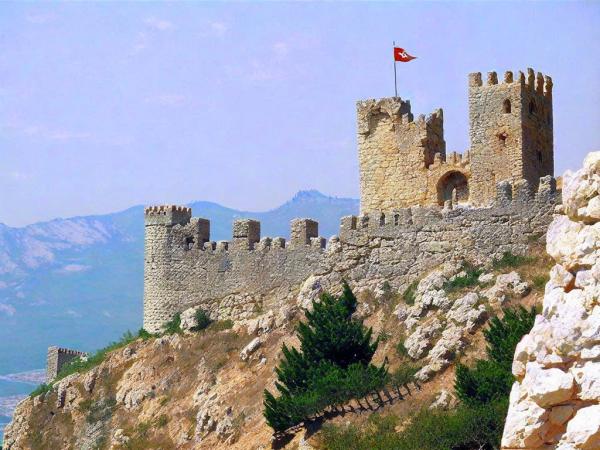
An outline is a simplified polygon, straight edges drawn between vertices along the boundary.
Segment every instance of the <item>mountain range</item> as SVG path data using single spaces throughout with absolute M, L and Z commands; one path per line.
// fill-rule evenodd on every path
M 59 219 L 16 228 L 0 224 L 0 375 L 43 368 L 48 345 L 58 345 L 89 351 L 99 348 L 116 339 L 127 329 L 134 331 L 140 328 L 142 319 L 143 275 L 143 206 L 138 205 L 117 213 Z M 238 218 L 252 218 L 261 220 L 262 236 L 289 236 L 289 220 L 298 217 L 310 217 L 319 221 L 321 235 L 328 237 L 338 233 L 340 216 L 358 213 L 358 199 L 329 197 L 316 191 L 300 191 L 291 200 L 276 208 L 265 212 L 240 211 L 205 201 L 192 202 L 193 215 L 211 219 L 211 240 L 231 239 L 231 222 Z

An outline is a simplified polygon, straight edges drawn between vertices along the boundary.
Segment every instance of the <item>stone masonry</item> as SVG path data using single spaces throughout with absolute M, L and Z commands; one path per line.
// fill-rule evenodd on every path
M 512 72 L 505 72 L 503 83 L 499 84 L 496 72 L 489 72 L 485 86 L 480 72 L 469 74 L 469 94 L 470 150 L 463 155 L 454 152 L 447 154 L 443 131 L 443 111 L 439 109 L 427 117 L 421 115 L 414 122 L 410 102 L 398 98 L 361 101 L 357 103 L 358 139 L 361 197 L 361 213 L 376 211 L 390 212 L 395 209 L 419 205 L 444 205 L 445 201 L 452 200 L 456 203 L 485 207 L 494 201 L 497 182 L 508 180 L 514 183 L 525 179 L 531 188 L 537 188 L 539 178 L 553 174 L 552 79 L 528 68 L 527 78 L 521 71 L 515 81 Z
M 422 115 L 414 122 L 409 102 L 396 98 L 360 101 L 357 105 L 361 200 L 361 217 L 343 217 L 339 235 L 326 240 L 318 235 L 318 223 L 309 219 L 295 219 L 291 225 L 290 240 L 260 236 L 260 223 L 254 220 L 234 221 L 231 241 L 210 241 L 210 221 L 192 217 L 190 209 L 182 206 L 152 206 L 145 211 L 144 329 L 155 333 L 177 313 L 199 305 L 214 318 L 244 319 L 253 316 L 264 308 L 276 309 L 279 304 L 297 295 L 303 283 L 313 276 L 339 284 L 342 278 L 351 283 L 366 279 L 382 279 L 399 291 L 438 264 L 455 258 L 484 263 L 505 252 L 525 253 L 529 242 L 544 236 L 555 205 L 560 201 L 553 178 L 552 115 L 552 80 L 529 69 L 527 79 L 521 72 L 515 81 L 511 72 L 505 74 L 504 83 L 498 84 L 496 72 L 490 72 L 485 87 L 478 72 L 469 76 L 469 96 L 471 131 L 471 150 L 465 154 L 447 153 L 443 133 L 443 114 L 440 109 L 426 118 Z
M 47 366 L 46 381 L 48 383 L 55 379 L 63 366 L 75 358 L 82 356 L 87 356 L 87 353 L 55 346 L 48 347 L 47 358 Z
M 386 279 L 394 289 L 401 290 L 435 266 L 449 260 L 467 259 L 475 263 L 484 263 L 508 250 L 518 255 L 526 252 L 531 241 L 543 237 L 552 218 L 552 212 L 559 199 L 553 177 L 543 177 L 536 195 L 524 188 L 514 193 L 509 183 L 500 183 L 494 207 L 442 209 L 435 207 L 416 207 L 398 210 L 394 214 L 375 213 L 341 218 L 340 234 L 327 240 L 318 236 L 318 223 L 309 219 L 296 219 L 292 222 L 291 239 L 260 237 L 260 225 L 258 221 L 242 220 L 234 222 L 232 241 L 210 242 L 209 223 L 206 219 L 192 218 L 190 208 L 171 206 L 146 208 L 145 272 L 144 277 L 144 329 L 155 333 L 176 313 L 200 304 L 214 318 L 242 319 L 251 317 L 260 310 L 275 309 L 283 302 L 296 296 L 303 283 L 312 275 L 339 281 L 343 278 L 351 283 L 365 279 Z

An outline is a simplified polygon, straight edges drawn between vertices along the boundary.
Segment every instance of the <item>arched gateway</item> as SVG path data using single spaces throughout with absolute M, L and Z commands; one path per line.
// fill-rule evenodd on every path
M 438 203 L 440 205 L 444 205 L 444 201 L 451 200 L 456 204 L 467 203 L 469 199 L 469 189 L 467 177 L 462 173 L 458 171 L 447 172 L 437 183 Z

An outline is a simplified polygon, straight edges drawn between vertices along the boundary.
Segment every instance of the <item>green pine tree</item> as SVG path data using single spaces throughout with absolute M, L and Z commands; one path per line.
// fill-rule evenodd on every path
M 487 343 L 486 351 L 488 356 L 488 360 L 478 360 L 473 368 L 457 363 L 456 372 L 455 390 L 457 395 L 465 404 L 472 405 L 485 404 L 509 395 L 514 379 L 511 369 L 513 357 L 516 346 L 523 336 L 531 330 L 536 316 L 535 307 L 528 311 L 520 305 L 518 308 L 503 310 L 504 314 L 502 318 L 494 317 L 490 322 L 490 327 L 483 332 Z
M 297 328 L 297 334 L 300 341 L 300 350 L 283 346 L 283 357 L 276 371 L 278 379 L 275 385 L 279 394 L 278 398 L 266 390 L 264 396 L 264 415 L 269 425 L 276 431 L 282 431 L 305 420 L 310 417 L 318 414 L 328 407 L 337 408 L 354 398 L 360 398 L 381 388 L 387 376 L 386 367 L 374 367 L 370 362 L 378 346 L 378 339 L 372 340 L 372 330 L 365 327 L 361 321 L 352 317 L 357 308 L 357 300 L 347 283 L 344 283 L 342 296 L 336 297 L 326 293 L 322 295 L 319 302 L 313 302 L 312 311 L 306 311 L 306 322 L 301 322 Z

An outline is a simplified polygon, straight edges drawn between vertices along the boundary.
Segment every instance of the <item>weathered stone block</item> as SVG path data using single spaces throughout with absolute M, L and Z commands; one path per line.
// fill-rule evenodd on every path
M 310 219 L 294 219 L 291 223 L 291 233 L 290 240 L 292 246 L 300 246 L 309 245 L 311 242 L 311 238 L 315 238 L 318 237 L 318 222 Z

